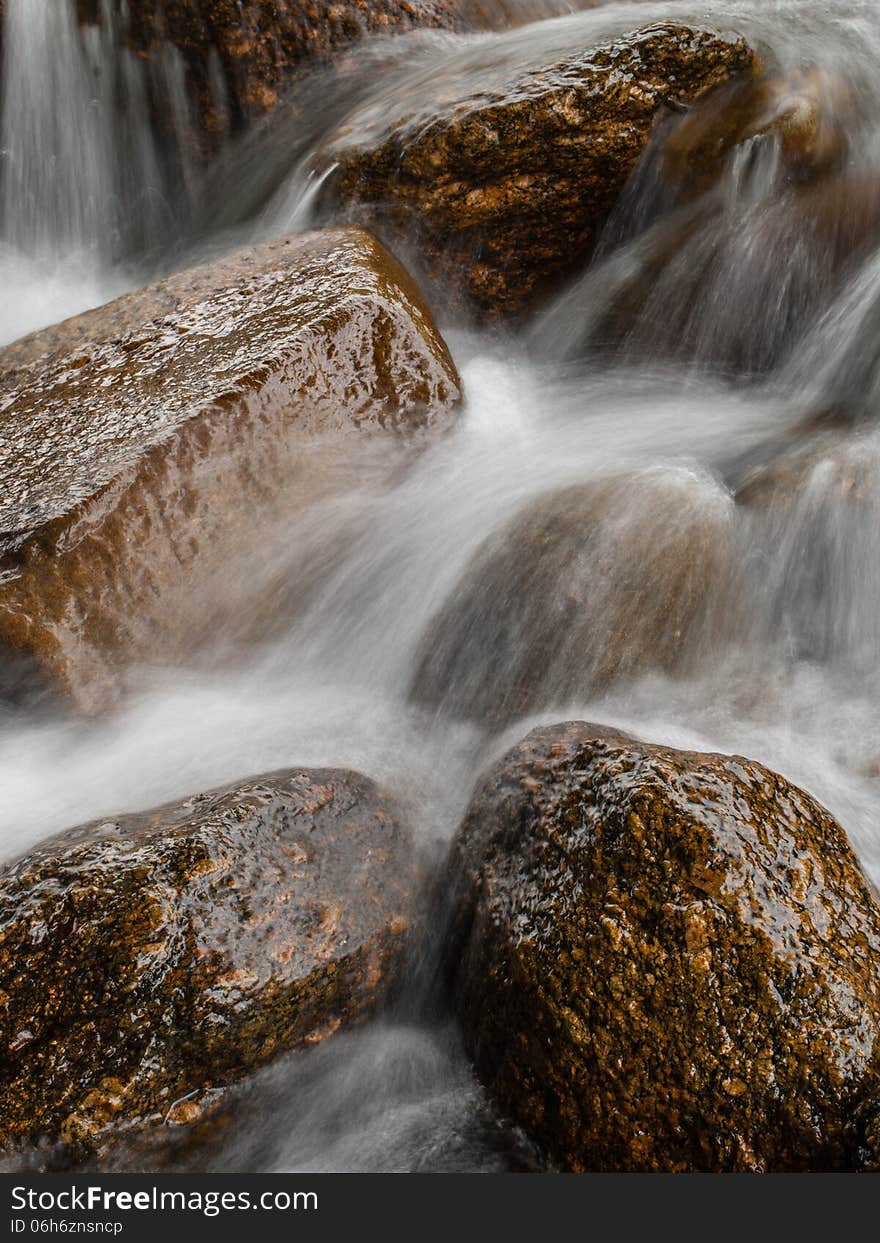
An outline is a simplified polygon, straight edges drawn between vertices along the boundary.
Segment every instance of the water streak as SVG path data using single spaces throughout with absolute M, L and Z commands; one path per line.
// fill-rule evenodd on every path
M 6 0 L 1 271 L 14 296 L 0 315 L 0 338 L 99 300 L 155 270 L 314 222 L 339 133 L 376 138 L 403 112 L 416 128 L 448 100 L 652 20 L 683 18 L 743 29 L 779 73 L 813 65 L 828 83 L 846 82 L 850 152 L 844 192 L 829 191 L 834 231 L 864 226 L 864 238 L 833 271 L 813 229 L 828 187 L 795 187 L 764 140 L 739 147 L 706 197 L 672 203 L 662 190 L 660 139 L 627 190 L 595 262 L 577 273 L 524 341 L 445 325 L 469 396 L 460 427 L 388 488 L 365 481 L 298 518 L 264 554 L 275 588 L 272 626 L 235 669 L 141 670 L 138 690 L 114 718 L 89 724 L 0 708 L 0 850 L 7 858 L 66 825 L 147 805 L 286 763 L 354 766 L 383 782 L 411 808 L 428 855 L 440 859 L 482 766 L 536 722 L 578 717 L 618 725 L 650 741 L 751 755 L 811 790 L 840 818 L 871 877 L 880 882 L 880 446 L 874 426 L 880 392 L 880 235 L 847 186 L 880 186 L 880 14 L 874 0 L 728 0 L 616 3 L 497 33 L 369 41 L 325 112 L 307 107 L 331 89 L 322 73 L 300 85 L 299 98 L 225 152 L 202 186 L 168 206 L 167 185 L 137 83 L 128 85 L 128 130 L 108 118 L 125 57 L 109 32 L 79 36 L 64 3 Z M 275 1068 L 263 1089 L 279 1108 L 257 1110 L 213 1159 L 223 1168 L 495 1168 L 529 1161 L 488 1110 L 447 1027 L 425 1019 L 416 989 L 396 1021 Z M 581 522 L 604 618 L 653 590 L 666 564 L 644 533 L 679 532 L 681 516 L 657 478 L 680 484 L 690 526 L 723 543 L 733 625 L 700 640 L 700 661 L 680 666 L 632 661 L 616 679 L 585 677 L 586 659 L 552 663 L 569 638 L 565 612 L 529 598 L 529 575 L 517 576 L 517 598 L 487 600 L 471 587 L 487 548 L 515 560 L 524 538 L 520 519 L 565 489 L 591 490 L 624 477 L 632 491 L 631 511 Z M 537 619 L 523 640 L 551 653 L 541 699 L 514 721 L 487 721 L 471 692 L 489 664 L 502 691 L 512 682 L 522 652 L 498 650 L 498 613 Z M 448 608 L 465 600 L 472 663 L 450 644 L 449 696 L 411 694 L 423 654 L 437 643 Z M 563 600 L 571 585 L 565 572 L 540 591 Z M 163 219 L 177 222 L 162 248 L 152 249 Z

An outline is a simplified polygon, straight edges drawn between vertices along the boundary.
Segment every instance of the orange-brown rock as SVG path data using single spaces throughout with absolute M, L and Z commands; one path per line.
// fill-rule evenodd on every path
M 528 713 L 589 698 L 617 681 L 651 671 L 683 672 L 704 663 L 735 624 L 737 589 L 733 502 L 713 478 L 685 468 L 654 468 L 563 489 L 540 498 L 479 548 L 462 579 L 424 638 L 412 689 L 415 700 L 499 726 Z
M 64 1142 L 76 1155 L 109 1142 L 116 1128 L 192 1124 L 227 1085 L 288 1050 L 313 1045 L 365 1016 L 387 992 L 405 949 L 416 881 L 412 840 L 395 807 L 365 776 L 339 770 L 290 770 L 262 776 L 141 814 L 109 818 L 66 832 L 0 872 L 0 1146 L 7 1149 L 43 1140 Z
M 195 106 L 206 152 L 216 150 L 219 140 L 246 120 L 269 112 L 302 70 L 322 64 L 338 52 L 370 34 L 390 34 L 424 28 L 452 28 L 461 24 L 455 0 L 127 0 L 111 0 L 109 11 L 124 41 L 143 59 L 160 65 L 169 45 L 181 54 L 186 70 L 188 94 Z M 76 0 L 80 20 L 85 24 L 102 23 L 107 12 L 106 0 Z M 154 109 L 163 112 L 160 74 Z
M 372 131 L 355 123 L 331 148 L 341 167 L 334 191 L 353 218 L 375 222 L 378 229 L 414 232 L 431 268 L 483 312 L 521 312 L 590 252 L 609 213 L 646 146 L 655 119 L 666 102 L 688 100 L 738 74 L 756 72 L 756 56 L 743 39 L 675 25 L 654 26 L 604 47 L 577 49 L 563 62 L 524 69 L 516 62 L 487 88 L 482 82 L 460 95 L 455 92 L 441 113 L 426 116 L 422 101 L 403 101 L 400 118 L 382 118 Z
M 579 1171 L 831 1171 L 856 1165 L 873 1132 L 870 1106 L 880 1086 L 880 910 L 839 825 L 813 798 L 755 762 L 734 756 L 689 753 L 646 744 L 602 727 L 578 722 L 536 730 L 498 762 L 477 790 L 453 850 L 453 884 L 457 887 L 456 980 L 459 1013 L 480 1074 L 501 1107 L 538 1140 L 563 1168 Z
M 395 261 L 366 232 L 342 229 L 284 239 L 175 277 L 16 343 L 0 353 L 0 647 L 38 664 L 47 679 L 88 709 L 102 704 L 123 665 L 185 657 L 249 599 L 250 556 L 277 523 L 332 486 L 333 476 L 384 442 L 383 456 L 451 423 L 459 389 L 454 366 L 417 291 Z

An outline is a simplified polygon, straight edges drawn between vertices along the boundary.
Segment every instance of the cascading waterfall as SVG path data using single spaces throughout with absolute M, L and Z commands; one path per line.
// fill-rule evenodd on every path
M 179 163 L 190 129 L 179 53 L 170 47 L 154 72 L 125 47 L 121 35 L 125 16 L 105 0 L 103 25 L 79 26 L 74 0 L 8 0 L 4 9 L 2 99 L 0 116 L 0 269 L 22 296 L 0 310 L 0 341 L 4 342 L 105 300 L 138 283 L 135 268 L 161 248 L 185 217 L 189 196 Z M 162 143 L 150 118 L 150 87 L 164 98 L 169 126 L 178 142 Z
M 880 547 L 877 409 L 880 265 L 871 228 L 832 273 L 823 241 L 810 233 L 814 202 L 780 176 L 775 151 L 744 149 L 727 166 L 715 197 L 671 205 L 657 196 L 656 146 L 630 184 L 593 265 L 577 274 L 521 340 L 447 325 L 469 400 L 461 426 L 388 489 L 363 486 L 299 519 L 274 550 L 281 582 L 294 555 L 311 559 L 309 600 L 236 670 L 144 671 L 139 690 L 113 719 L 88 724 L 0 708 L 0 849 L 9 857 L 57 829 L 101 815 L 135 809 L 288 763 L 355 767 L 382 782 L 417 812 L 422 840 L 442 853 L 482 766 L 539 720 L 595 719 L 671 745 L 751 754 L 817 795 L 841 820 L 870 875 L 880 881 Z M 366 44 L 335 108 L 279 117 L 223 152 L 197 205 L 172 181 L 150 122 L 144 79 L 110 27 L 80 33 L 67 0 L 5 0 L 4 63 L 0 340 L 106 299 L 172 262 L 323 220 L 320 191 L 339 132 L 381 133 L 392 103 L 426 113 L 463 80 L 490 88 L 497 70 L 668 17 L 736 24 L 784 68 L 817 65 L 823 74 L 820 101 L 846 129 L 852 153 L 834 206 L 836 229 L 860 209 L 847 188 L 864 187 L 870 215 L 880 177 L 880 12 L 873 0 L 622 3 L 500 34 Z M 246 1104 L 238 1137 L 210 1160 L 214 1169 L 489 1169 L 527 1166 L 531 1157 L 488 1111 L 449 1028 L 423 1015 L 423 980 L 387 1026 L 374 1026 L 265 1075 Z M 606 523 L 587 561 L 608 642 L 625 611 L 658 606 L 652 582 L 633 588 L 649 566 L 658 576 L 689 540 L 711 545 L 691 594 L 709 590 L 719 548 L 735 567 L 720 598 L 733 632 L 694 625 L 694 660 L 602 680 L 560 661 L 520 719 L 483 720 L 478 704 L 499 699 L 517 668 L 560 650 L 559 611 L 529 596 L 530 573 L 516 576 L 517 599 L 499 621 L 499 596 L 480 580 L 528 561 L 521 520 L 560 498 Z M 426 647 L 443 653 L 439 696 L 423 670 Z M 572 593 L 585 566 L 569 555 L 558 566 Z M 320 74 L 302 87 L 308 100 L 321 98 Z M 631 499 L 625 515 L 607 493 Z
M 66 4 L 42 4 L 27 0 L 10 0 L 6 7 L 4 38 L 2 147 L 4 155 L 2 191 L 2 225 L 5 242 L 26 252 L 63 254 L 72 249 L 96 247 L 115 229 L 114 155 L 100 99 L 102 85 L 89 60 L 72 8 Z

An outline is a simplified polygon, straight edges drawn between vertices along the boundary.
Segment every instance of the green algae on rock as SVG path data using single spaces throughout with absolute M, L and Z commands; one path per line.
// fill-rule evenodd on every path
M 516 71 L 510 80 L 451 100 L 444 114 L 383 124 L 372 145 L 357 127 L 337 140 L 330 153 L 341 167 L 333 191 L 350 215 L 391 233 L 414 230 L 431 269 L 483 312 L 516 313 L 530 306 L 553 281 L 571 273 L 572 264 L 585 259 L 646 145 L 656 118 L 667 103 L 686 101 L 738 74 L 757 73 L 757 56 L 742 38 L 671 24 L 651 27 L 603 47 L 586 49 L 557 64 Z
M 615 682 L 651 671 L 681 673 L 701 667 L 735 629 L 739 596 L 733 501 L 711 475 L 683 467 L 660 467 L 568 487 L 539 498 L 478 548 L 458 587 L 429 628 L 420 649 L 411 691 L 415 701 L 502 727 L 515 718 L 557 704 L 590 697 Z
M 16 343 L 0 352 L 0 647 L 34 659 L 49 681 L 87 710 L 104 704 L 126 662 L 172 660 L 190 655 L 195 636 L 212 629 L 221 610 L 238 610 L 248 575 L 233 589 L 233 565 L 246 560 L 270 528 L 333 485 L 333 474 L 381 438 L 388 447 L 412 444 L 451 425 L 460 390 L 454 365 L 417 290 L 395 260 L 365 231 L 340 229 L 286 238 L 176 276 Z
M 340 770 L 288 770 L 254 778 L 145 813 L 107 818 L 63 834 L 0 872 L 0 1144 L 7 1149 L 41 1140 L 60 1140 L 80 1154 L 112 1138 L 113 1128 L 194 1121 L 217 1090 L 290 1049 L 311 1045 L 369 1013 L 392 982 L 406 944 L 416 878 L 412 839 L 396 808 L 367 777 Z
M 452 866 L 457 895 L 457 1004 L 477 1068 L 498 1103 L 567 1169 L 627 1171 L 783 1171 L 843 1169 L 856 1162 L 859 1139 L 854 1121 L 880 1088 L 880 910 L 839 825 L 814 799 L 759 764 L 736 756 L 689 753 L 646 744 L 602 727 L 576 722 L 536 730 L 503 757 L 480 784 L 456 841 Z

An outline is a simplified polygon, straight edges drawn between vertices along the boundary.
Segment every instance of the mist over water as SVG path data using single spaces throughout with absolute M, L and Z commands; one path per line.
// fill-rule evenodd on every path
M 653 149 L 626 192 L 596 257 L 520 336 L 441 323 L 462 375 L 466 403 L 458 429 L 391 480 L 366 478 L 280 531 L 263 568 L 277 604 L 261 639 L 231 662 L 199 657 L 187 670 L 138 669 L 123 707 L 90 724 L 46 710 L 0 709 L 0 852 L 9 859 L 58 830 L 101 815 L 130 811 L 287 764 L 354 767 L 387 786 L 412 813 L 428 860 L 438 868 L 482 767 L 537 723 L 581 718 L 623 728 L 648 741 L 748 755 L 809 790 L 839 818 L 871 879 L 880 884 L 880 323 L 880 236 L 870 235 L 836 274 L 769 152 L 728 166 L 712 202 L 668 205 L 659 192 Z M 779 67 L 817 66 L 827 77 L 826 107 L 845 107 L 849 175 L 880 187 L 880 13 L 874 0 L 620 3 L 494 34 L 409 36 L 365 42 L 331 105 L 314 109 L 327 84 L 318 74 L 268 122 L 245 133 L 197 177 L 175 180 L 151 132 L 142 73 L 111 30 L 79 32 L 65 0 L 6 0 L 0 206 L 0 341 L 9 341 L 194 260 L 324 221 L 321 192 L 340 134 L 377 136 L 399 114 L 417 128 L 437 104 L 588 44 L 668 17 L 739 29 Z M 423 1006 L 433 962 L 430 956 L 390 1018 L 278 1065 L 261 1077 L 241 1126 L 210 1157 L 215 1169 L 487 1169 L 528 1167 L 531 1154 L 489 1111 L 449 1027 Z M 543 601 L 468 602 L 474 567 L 529 563 L 517 522 L 566 490 L 604 531 L 587 564 L 592 628 L 641 609 L 681 571 L 695 598 L 719 591 L 728 626 L 698 626 L 682 660 L 617 665 L 621 676 L 606 679 L 562 658 L 561 613 Z M 520 664 L 539 660 L 550 675 L 522 713 L 494 719 L 473 705 L 503 699 Z M 419 691 L 424 654 L 449 642 L 455 660 L 439 696 Z M 695 568 L 680 531 L 685 507 L 689 533 L 706 530 L 709 553 Z M 609 316 L 647 282 L 625 331 L 609 330 Z M 626 514 L 604 499 L 608 486 L 627 488 Z M 859 206 L 844 192 L 833 206 L 844 222 Z M 578 553 L 565 567 L 567 586 L 585 572 Z M 285 587 L 305 571 L 308 590 L 297 599 Z

